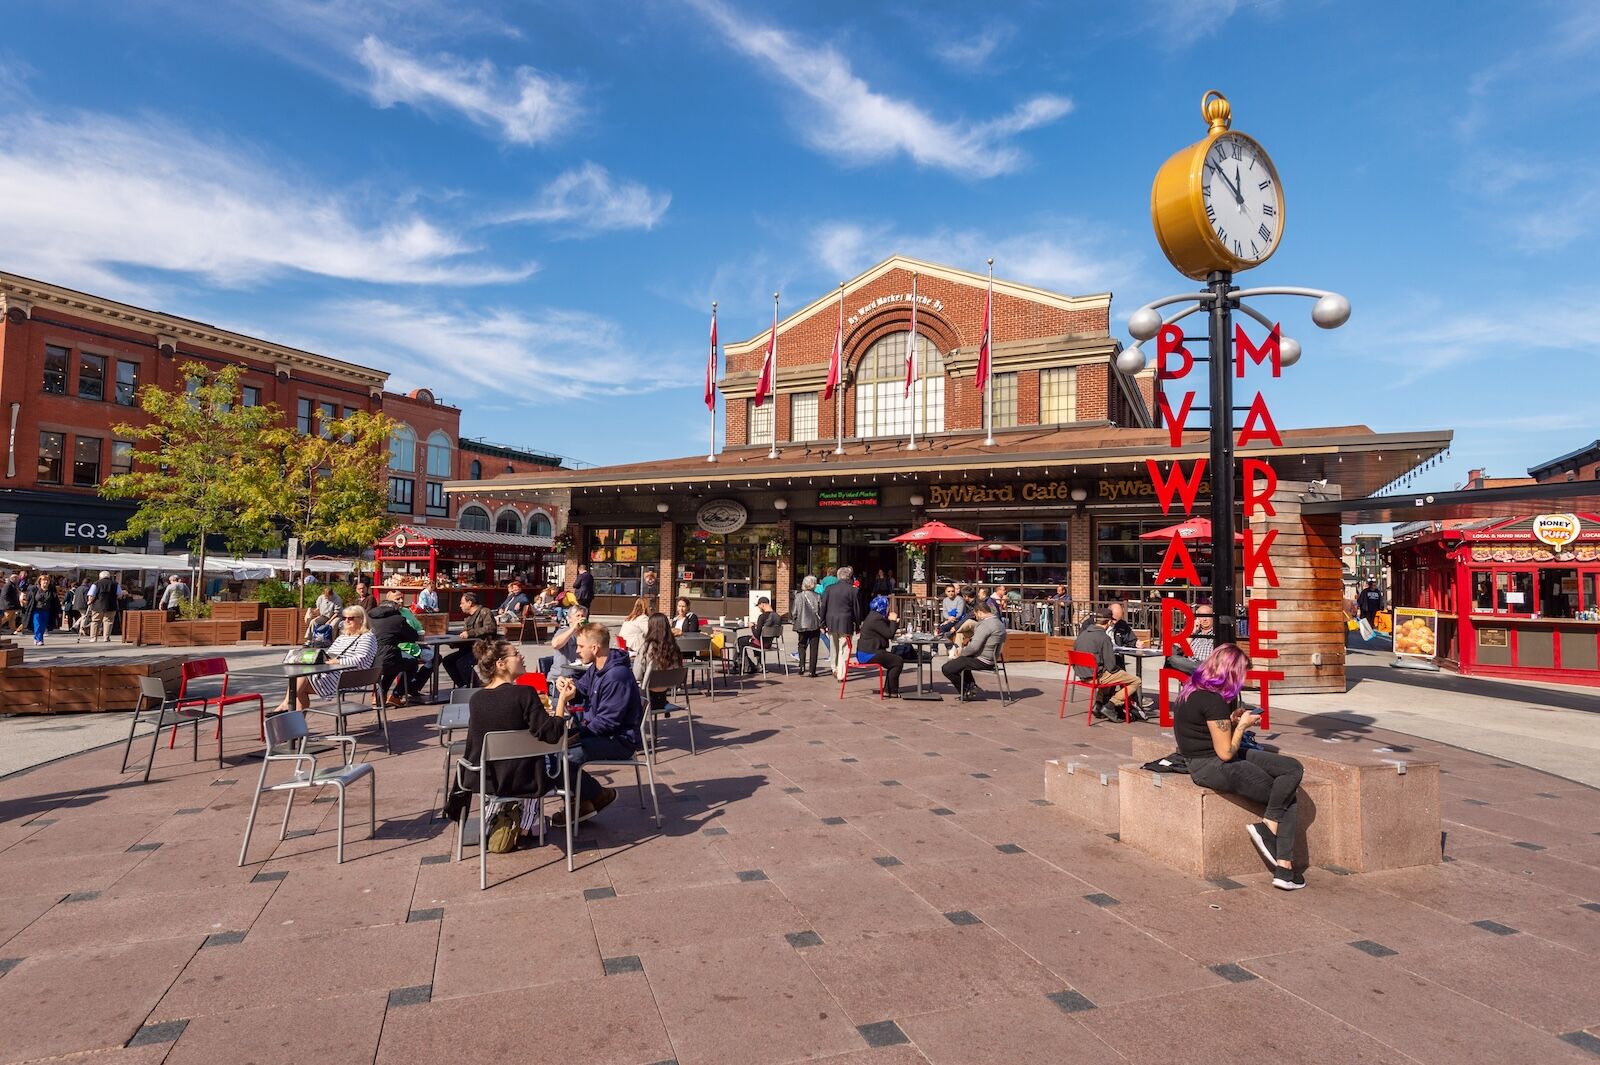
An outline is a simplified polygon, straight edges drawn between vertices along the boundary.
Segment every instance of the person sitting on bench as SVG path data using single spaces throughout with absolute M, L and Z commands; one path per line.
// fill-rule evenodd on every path
M 1004 642 L 1005 630 L 1003 623 L 995 616 L 992 604 L 987 598 L 977 600 L 972 609 L 977 622 L 972 635 L 960 654 L 947 660 L 941 668 L 941 672 L 955 687 L 960 699 L 966 700 L 981 692 L 971 676 L 976 671 L 994 671 L 996 659 Z
M 1179 691 L 1174 713 L 1174 732 L 1179 751 L 1186 758 L 1191 779 L 1200 786 L 1222 793 L 1236 794 L 1265 806 L 1264 820 L 1247 826 L 1248 836 L 1273 873 L 1273 886 L 1283 890 L 1296 890 L 1305 886 L 1304 874 L 1292 869 L 1297 821 L 1296 799 L 1303 772 L 1302 764 L 1291 757 L 1255 748 L 1240 750 L 1246 732 L 1261 720 L 1259 714 L 1238 706 L 1238 697 L 1251 664 L 1247 655 L 1234 644 L 1223 644 L 1192 674 Z

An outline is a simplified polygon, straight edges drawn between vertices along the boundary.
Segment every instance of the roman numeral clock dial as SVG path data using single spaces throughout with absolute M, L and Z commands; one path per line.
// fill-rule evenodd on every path
M 1284 198 L 1277 171 L 1261 144 L 1245 134 L 1231 130 L 1231 109 L 1226 99 L 1214 91 L 1207 93 L 1201 108 L 1210 126 L 1209 136 L 1173 155 L 1161 168 L 1152 189 L 1152 221 L 1163 250 L 1176 267 L 1187 276 L 1203 281 L 1212 272 L 1245 270 L 1261 264 L 1273 254 L 1281 240 L 1284 226 Z

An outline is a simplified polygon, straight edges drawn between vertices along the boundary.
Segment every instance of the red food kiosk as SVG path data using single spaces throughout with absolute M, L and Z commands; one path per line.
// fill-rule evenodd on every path
M 464 618 L 459 599 L 467 591 L 478 592 L 486 606 L 496 607 L 511 577 L 519 572 L 537 581 L 544 572 L 545 555 L 554 553 L 551 538 L 485 531 L 420 528 L 401 524 L 375 543 L 374 586 L 378 593 L 394 587 L 406 590 L 408 602 L 429 578 L 434 581 L 441 608 L 453 620 Z
M 1391 569 L 1393 604 L 1439 611 L 1437 651 L 1441 662 L 1465 674 L 1511 677 L 1600 686 L 1600 514 L 1548 514 L 1531 517 L 1487 519 L 1428 528 L 1398 540 L 1385 549 Z

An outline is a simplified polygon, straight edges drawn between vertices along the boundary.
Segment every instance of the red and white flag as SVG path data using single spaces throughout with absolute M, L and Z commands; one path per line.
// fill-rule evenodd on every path
M 822 398 L 826 400 L 831 399 L 842 378 L 842 341 L 843 319 L 843 302 L 841 294 L 838 323 L 835 340 L 830 357 L 827 376 Z
M 716 314 L 714 309 L 711 320 L 708 360 L 706 367 L 705 390 L 705 406 L 714 413 L 717 389 L 716 380 L 718 361 L 718 338 Z
M 916 346 L 917 342 L 916 321 L 917 299 L 917 282 L 914 275 L 911 305 L 911 315 L 906 362 L 905 396 L 909 397 L 916 380 L 917 371 L 916 362 Z
M 754 406 L 761 407 L 774 390 L 774 371 L 777 352 L 777 309 L 775 304 L 773 323 L 754 397 Z
M 975 378 L 975 387 L 980 391 L 986 389 L 990 375 L 992 338 L 992 287 L 986 298 L 982 339 L 979 348 Z

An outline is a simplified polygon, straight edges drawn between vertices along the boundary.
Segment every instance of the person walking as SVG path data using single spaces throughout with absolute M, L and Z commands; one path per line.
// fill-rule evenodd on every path
M 0 630 L 13 634 L 20 632 L 22 625 L 22 603 L 24 588 L 21 582 L 20 574 L 8 574 L 0 587 Z
M 66 619 L 63 629 L 71 629 L 81 634 L 81 627 L 87 613 L 89 581 L 87 577 L 80 577 L 69 591 L 64 592 L 63 597 Z
M 797 638 L 797 658 L 801 675 L 815 678 L 818 674 L 817 665 L 823 618 L 821 596 L 816 592 L 817 578 L 813 575 L 806 575 L 802 583 L 802 590 L 795 595 L 791 609 L 791 619 Z
M 44 646 L 44 635 L 52 628 L 59 624 L 62 610 L 61 599 L 50 574 L 40 574 L 34 587 L 28 592 L 25 609 L 28 625 L 32 629 L 34 645 Z
M 822 594 L 821 603 L 824 626 L 830 635 L 832 644 L 832 665 L 835 676 L 842 680 L 846 672 L 849 649 L 846 645 L 851 642 L 862 616 L 856 588 L 852 585 L 853 569 L 849 566 L 841 566 L 836 572 L 836 581 Z
M 102 633 L 109 644 L 120 601 L 120 587 L 108 571 L 102 570 L 88 592 L 88 627 L 91 643 L 97 642 Z
M 580 562 L 577 576 L 574 582 L 573 593 L 577 605 L 582 607 L 586 615 L 590 612 L 591 605 L 595 595 L 595 588 L 594 579 L 587 564 Z
M 169 577 L 168 583 L 163 589 L 157 603 L 157 609 L 166 611 L 168 621 L 174 620 L 177 616 L 180 604 L 188 598 L 189 589 L 178 574 L 174 574 Z

